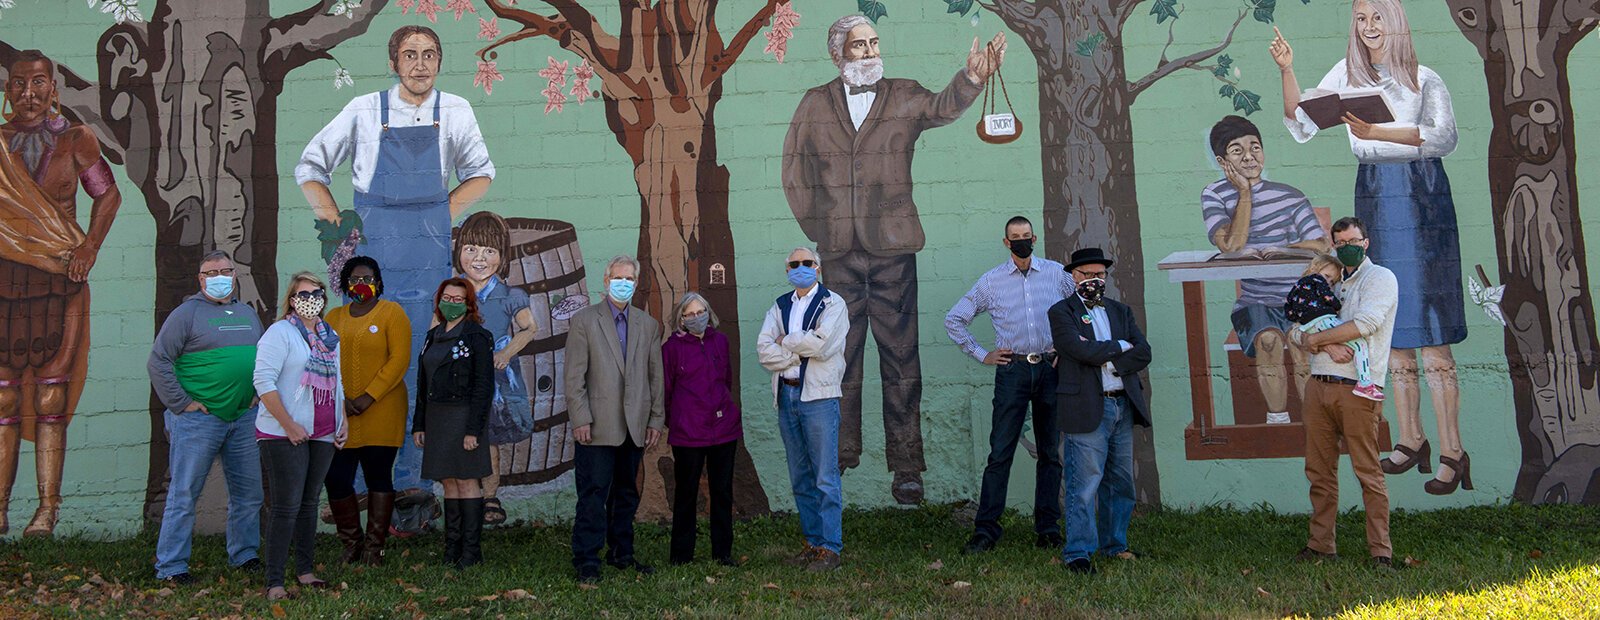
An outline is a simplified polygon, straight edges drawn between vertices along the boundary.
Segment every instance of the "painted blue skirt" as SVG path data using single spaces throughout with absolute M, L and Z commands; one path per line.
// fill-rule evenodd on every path
M 1370 244 L 1369 255 L 1373 261 L 1395 272 L 1399 294 L 1392 348 L 1403 349 L 1455 344 L 1464 340 L 1467 334 L 1458 225 L 1449 181 L 1440 158 L 1431 158 L 1402 163 L 1363 163 L 1359 165 L 1355 188 L 1355 213 L 1366 225 Z

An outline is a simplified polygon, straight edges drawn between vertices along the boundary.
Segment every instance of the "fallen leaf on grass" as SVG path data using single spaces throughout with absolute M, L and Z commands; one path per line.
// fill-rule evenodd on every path
M 942 569 L 944 565 L 941 559 L 937 559 L 931 563 L 927 565 L 926 569 L 936 571 Z
M 169 597 L 175 592 L 170 588 L 163 587 L 155 593 L 160 597 Z
M 705 577 L 705 582 L 712 585 L 716 584 L 717 580 L 713 577 L 709 575 Z
M 506 601 L 514 601 L 536 598 L 524 589 L 511 589 L 500 594 Z
M 1424 564 L 1424 561 L 1416 559 L 1410 556 L 1406 556 L 1402 562 L 1403 566 L 1412 568 L 1420 566 Z
M 434 604 L 442 605 L 448 602 L 448 596 L 441 596 L 433 600 Z
M 1534 549 L 1529 552 L 1528 557 L 1532 559 L 1538 559 L 1542 558 L 1544 554 L 1542 550 L 1538 549 Z
M 1030 596 L 1024 595 L 1018 601 L 1020 606 L 1026 606 L 1030 605 L 1032 601 Z
M 274 617 L 279 618 L 284 618 L 288 616 L 281 604 L 274 603 L 271 608 L 271 612 Z
M 76 575 L 67 575 L 62 577 L 62 581 L 68 582 L 81 580 L 82 578 Z
M 477 597 L 478 601 L 486 602 L 490 602 L 498 600 L 500 596 L 499 594 L 491 594 Z
M 410 594 L 420 594 L 424 592 L 424 590 L 420 588 L 415 586 L 408 585 L 404 587 L 404 591 Z
M 1240 571 L 1242 576 L 1247 576 L 1253 573 L 1255 569 L 1251 568 L 1245 568 Z
M 772 582 L 768 582 L 764 584 L 763 583 L 762 588 L 770 590 L 778 590 L 779 586 Z
M 972 584 L 970 582 L 962 581 L 955 581 L 950 585 L 955 589 L 965 589 L 970 588 Z
M 598 586 L 594 584 L 584 583 L 578 584 L 579 590 L 597 590 Z
M 87 581 L 91 584 L 98 586 L 103 586 L 108 584 L 99 574 L 94 574 L 89 577 Z
M 1263 598 L 1269 598 L 1273 595 L 1269 592 L 1260 587 L 1256 587 L 1256 596 Z
M 209 588 L 203 588 L 195 593 L 193 596 L 195 598 L 202 598 L 210 594 L 212 590 Z
M 344 590 L 348 590 L 349 587 L 347 582 L 340 581 L 338 589 L 342 591 Z

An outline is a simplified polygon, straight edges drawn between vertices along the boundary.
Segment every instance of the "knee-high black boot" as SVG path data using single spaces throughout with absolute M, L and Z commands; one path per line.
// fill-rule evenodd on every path
M 463 533 L 460 558 L 458 567 L 464 569 L 481 563 L 483 559 L 481 548 L 481 536 L 483 529 L 483 518 L 485 501 L 482 497 L 459 500 Z
M 459 564 L 462 555 L 463 539 L 463 512 L 462 505 L 466 500 L 447 498 L 443 500 L 445 524 L 445 551 L 443 560 L 446 565 L 454 566 Z

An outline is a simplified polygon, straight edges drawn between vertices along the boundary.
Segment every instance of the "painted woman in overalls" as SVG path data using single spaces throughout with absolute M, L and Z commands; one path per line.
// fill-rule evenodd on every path
M 391 65 L 400 83 L 385 91 L 357 97 L 310 141 L 296 169 L 296 177 L 319 219 L 336 223 L 343 219 L 328 187 L 333 170 L 347 160 L 352 160 L 354 204 L 364 242 L 356 252 L 370 256 L 384 266 L 386 297 L 400 304 L 413 326 L 413 351 L 420 351 L 432 317 L 432 294 L 440 282 L 452 275 L 450 252 L 451 221 L 484 194 L 495 172 L 469 104 L 462 98 L 433 89 L 442 55 L 436 33 L 423 26 L 404 26 L 391 35 L 388 48 Z M 420 452 L 408 443 L 397 457 L 395 476 L 397 490 L 420 488 Z M 409 389 L 415 390 L 415 360 L 405 379 Z M 462 183 L 452 191 L 446 189 L 452 169 Z
M 1431 473 L 1432 449 L 1421 423 L 1419 374 L 1425 373 L 1441 442 L 1438 475 L 1423 486 L 1429 494 L 1450 494 L 1469 476 L 1470 462 L 1462 444 L 1459 426 L 1459 384 L 1451 346 L 1467 337 L 1458 224 L 1450 183 L 1441 159 L 1454 152 L 1458 136 L 1450 95 L 1438 73 L 1418 63 L 1406 15 L 1399 0 L 1353 0 L 1346 57 L 1323 77 L 1317 88 L 1338 93 L 1357 88 L 1380 89 L 1396 120 L 1391 123 L 1369 123 L 1348 113 L 1344 119 L 1352 151 L 1359 163 L 1354 190 L 1354 210 L 1370 242 L 1372 261 L 1394 272 L 1399 290 L 1389 367 L 1391 374 L 1389 397 L 1396 402 L 1399 435 L 1392 453 L 1381 462 L 1385 474 L 1401 474 L 1415 467 L 1422 473 Z M 1317 134 L 1318 126 L 1299 108 L 1300 90 L 1292 68 L 1293 52 L 1280 33 L 1270 47 L 1283 79 L 1285 124 L 1296 141 L 1304 143 Z

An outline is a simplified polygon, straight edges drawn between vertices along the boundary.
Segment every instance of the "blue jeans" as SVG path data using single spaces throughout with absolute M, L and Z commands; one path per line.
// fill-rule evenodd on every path
M 231 423 L 197 410 L 179 415 L 167 410 L 164 415 L 169 439 L 169 462 L 170 482 L 157 546 L 155 569 L 159 580 L 188 571 L 196 503 L 201 494 L 213 460 L 221 456 L 229 496 L 226 541 L 230 565 L 237 566 L 256 558 L 260 539 L 260 516 L 263 499 L 261 463 L 255 437 L 256 411 L 253 407 Z
M 1013 459 L 1031 404 L 1034 436 L 1038 450 L 1033 511 L 1035 532 L 1039 534 L 1060 532 L 1062 463 L 1058 443 L 1061 437 L 1056 425 L 1057 388 L 1057 371 L 1048 363 L 1032 364 L 1014 357 L 1013 362 L 996 367 L 990 449 L 982 480 L 981 492 L 974 533 L 998 542 L 1003 532 L 998 520 L 1005 508 Z
M 1064 562 L 1088 558 L 1097 551 L 1104 555 L 1114 555 L 1127 550 L 1127 531 L 1135 503 L 1135 489 L 1133 481 L 1132 413 L 1130 401 L 1125 397 L 1105 397 L 1103 415 L 1099 428 L 1089 433 L 1062 433 L 1062 446 L 1064 470 L 1063 491 L 1065 502 L 1066 542 L 1061 553 Z
M 778 396 L 780 433 L 785 446 L 790 479 L 803 534 L 809 544 L 838 553 L 842 551 L 842 482 L 838 454 L 840 419 L 840 399 L 834 398 L 805 402 L 800 401 L 801 388 L 780 383 Z

